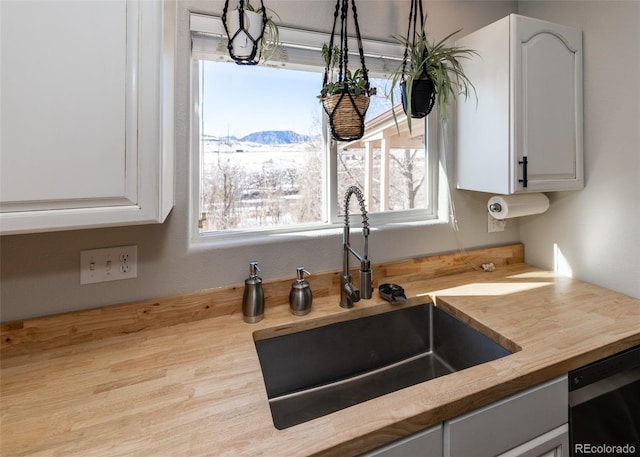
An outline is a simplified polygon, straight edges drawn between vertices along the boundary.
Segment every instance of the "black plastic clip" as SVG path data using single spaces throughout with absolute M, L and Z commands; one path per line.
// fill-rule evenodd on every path
M 406 302 L 406 296 L 402 287 L 396 284 L 381 284 L 378 289 L 380 297 L 394 304 L 398 304 Z

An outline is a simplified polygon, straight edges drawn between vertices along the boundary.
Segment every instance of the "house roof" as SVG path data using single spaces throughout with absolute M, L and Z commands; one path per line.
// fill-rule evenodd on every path
M 401 105 L 396 105 L 393 110 L 390 109 L 366 122 L 364 134 L 362 138 L 348 143 L 342 147 L 343 150 L 364 148 L 367 142 L 377 145 L 384 139 L 389 142 L 389 148 L 420 148 L 424 147 L 425 141 L 425 120 L 413 119 L 411 132 L 409 132 L 406 116 Z M 397 121 L 397 127 L 394 119 L 394 110 Z

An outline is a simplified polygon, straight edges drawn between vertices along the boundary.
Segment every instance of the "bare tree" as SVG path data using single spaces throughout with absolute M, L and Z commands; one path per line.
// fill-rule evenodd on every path
M 415 159 L 418 152 L 422 152 L 421 150 L 413 149 L 404 149 L 403 153 L 401 157 L 395 154 L 390 155 L 391 159 L 396 163 L 399 172 L 402 177 L 404 177 L 404 191 L 399 191 L 407 197 L 400 200 L 402 201 L 406 201 L 409 209 L 415 208 L 415 203 L 416 197 L 425 180 L 424 173 L 419 179 L 416 175 L 415 164 Z
M 260 191 L 262 212 L 260 215 L 261 224 L 278 225 L 285 211 L 284 202 L 285 189 L 290 181 L 290 175 L 288 170 L 270 167 L 268 162 L 263 167 L 262 172 L 257 178 L 259 183 Z
M 300 223 L 317 221 L 321 220 L 322 212 L 319 195 L 322 196 L 322 160 L 320 154 L 320 147 L 318 146 L 305 151 L 307 155 L 303 166 L 298 171 L 295 175 L 295 187 L 298 197 L 294 201 L 292 210 L 295 217 L 296 221 Z
M 238 204 L 245 174 L 242 169 L 232 158 L 232 154 L 224 153 L 217 153 L 217 161 L 212 167 L 205 181 L 207 189 L 206 194 L 207 213 L 211 215 L 208 220 L 212 230 L 223 230 L 237 227 L 239 218 Z

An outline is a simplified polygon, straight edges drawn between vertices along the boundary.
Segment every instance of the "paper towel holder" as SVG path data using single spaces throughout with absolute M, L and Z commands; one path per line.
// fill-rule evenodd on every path
M 500 220 L 543 213 L 549 208 L 549 199 L 542 193 L 523 193 L 512 195 L 500 195 L 491 197 L 487 205 L 488 214 L 493 217 Z
M 489 207 L 489 211 L 492 212 L 498 212 L 502 211 L 502 205 L 499 203 L 493 202 L 495 203 L 490 204 Z

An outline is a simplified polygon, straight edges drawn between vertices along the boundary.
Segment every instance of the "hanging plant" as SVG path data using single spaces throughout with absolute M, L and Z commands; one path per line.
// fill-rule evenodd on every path
M 268 60 L 276 49 L 279 43 L 279 30 L 277 25 L 273 20 L 273 15 L 280 18 L 274 11 L 264 7 L 263 0 L 259 1 L 261 6 L 257 8 L 252 5 L 249 0 L 240 0 L 235 9 L 229 11 L 229 1 L 226 0 L 223 10 L 222 20 L 228 39 L 228 48 L 230 57 L 238 64 L 253 65 L 259 63 L 260 59 Z
M 332 137 L 340 141 L 351 141 L 359 139 L 364 135 L 364 118 L 370 102 L 369 96 L 375 94 L 376 90 L 370 86 L 368 78 L 368 71 L 365 65 L 364 55 L 357 17 L 355 0 L 351 0 L 361 67 L 353 71 L 349 70 L 348 65 L 347 21 L 349 6 L 349 0 L 337 0 L 334 16 L 333 27 L 329 43 L 323 45 L 322 54 L 325 61 L 325 70 L 322 89 L 319 96 L 329 120 Z M 339 13 L 341 17 L 340 45 L 334 45 L 335 31 Z
M 461 30 L 453 32 L 437 43 L 430 43 L 427 39 L 425 28 L 426 15 L 423 14 L 422 0 L 412 0 L 409 17 L 409 25 L 406 37 L 394 35 L 394 39 L 404 46 L 404 55 L 402 63 L 391 75 L 390 95 L 392 103 L 394 102 L 394 91 L 396 87 L 400 87 L 402 104 L 407 118 L 408 127 L 411 131 L 411 118 L 423 118 L 429 114 L 437 101 L 439 107 L 440 116 L 445 122 L 448 118 L 448 106 L 450 98 L 458 93 L 467 97 L 472 89 L 475 93 L 475 88 L 464 72 L 460 60 L 477 54 L 475 50 L 458 47 L 450 47 L 445 45 L 447 41 Z M 420 19 L 420 29 L 416 28 L 418 15 Z

